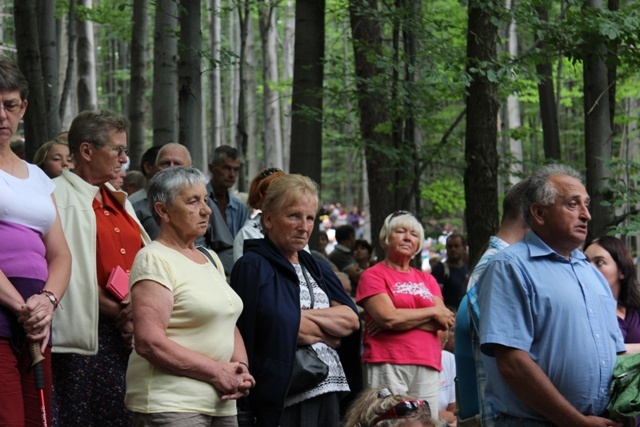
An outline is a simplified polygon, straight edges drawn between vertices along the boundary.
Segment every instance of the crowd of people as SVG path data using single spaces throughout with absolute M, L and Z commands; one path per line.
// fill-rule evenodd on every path
M 129 121 L 123 116 L 106 110 L 80 112 L 66 133 L 40 147 L 32 164 L 18 158 L 9 145 L 28 106 L 28 84 L 14 63 L 0 56 L 0 372 L 2 383 L 0 425 L 41 425 L 40 404 L 30 366 L 34 345 L 44 356 L 44 402 L 48 426 L 178 426 L 345 427 L 518 426 L 619 426 L 623 423 L 605 412 L 617 354 L 640 352 L 640 295 L 633 260 L 621 239 L 602 235 L 585 246 L 590 200 L 576 170 L 560 164 L 545 165 L 509 190 L 504 199 L 502 224 L 473 270 L 468 265 L 465 236 L 445 227 L 441 237 L 445 252 L 426 269 L 413 267 L 424 250 L 425 232 L 420 217 L 404 209 L 389 213 L 375 234 L 385 255 L 374 260 L 372 243 L 364 239 L 365 213 L 354 207 L 349 213 L 341 204 L 321 206 L 317 185 L 307 177 L 265 167 L 252 179 L 246 203 L 232 192 L 243 160 L 236 149 L 223 145 L 213 151 L 207 175 L 193 167 L 188 149 L 179 143 L 150 148 L 143 156 L 139 173 L 126 173 Z M 308 244 L 312 233 L 318 233 L 319 248 L 311 250 Z

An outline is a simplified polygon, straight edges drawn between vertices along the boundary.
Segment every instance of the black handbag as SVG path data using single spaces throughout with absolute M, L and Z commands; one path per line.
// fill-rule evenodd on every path
M 328 365 L 321 360 L 314 349 L 309 345 L 305 346 L 298 346 L 295 355 L 293 371 L 289 385 L 288 394 L 289 396 L 297 394 L 314 387 L 327 378 L 329 371 Z M 306 285 L 309 290 L 311 302 L 311 310 L 314 306 L 314 294 L 309 281 L 305 268 L 301 265 L 302 271 L 305 278 Z

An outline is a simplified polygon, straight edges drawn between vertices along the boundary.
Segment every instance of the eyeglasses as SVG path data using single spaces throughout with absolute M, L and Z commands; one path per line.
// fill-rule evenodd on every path
M 0 104 L 5 111 L 5 112 L 10 113 L 16 113 L 22 110 L 24 104 L 23 102 L 7 101 L 8 102 L 0 103 Z
M 431 411 L 428 402 L 425 400 L 405 400 L 393 406 L 383 413 L 374 419 L 370 426 L 371 427 L 384 420 L 408 418 L 413 416 L 421 410 L 425 410 L 431 416 Z
M 278 172 L 284 172 L 279 168 L 269 168 L 263 170 L 258 177 L 258 180 L 262 180 L 271 175 Z
M 117 156 L 120 157 L 123 153 L 128 156 L 129 148 L 127 147 L 117 146 L 113 146 L 109 144 L 104 144 L 91 142 L 93 143 L 90 143 L 96 146 L 104 146 L 109 148 L 114 151 L 117 151 Z

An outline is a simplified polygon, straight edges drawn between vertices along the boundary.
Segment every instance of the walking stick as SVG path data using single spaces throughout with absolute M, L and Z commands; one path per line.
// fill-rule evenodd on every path
M 31 342 L 29 345 L 29 349 L 32 360 L 32 367 L 34 375 L 35 387 L 39 392 L 40 404 L 40 409 L 41 423 L 42 427 L 48 427 L 44 391 L 44 374 L 43 367 L 41 362 L 45 360 L 40 350 L 40 344 L 37 342 Z

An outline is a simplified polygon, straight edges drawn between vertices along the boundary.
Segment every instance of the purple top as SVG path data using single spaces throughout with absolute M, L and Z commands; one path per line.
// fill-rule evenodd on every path
M 624 319 L 618 317 L 618 321 L 619 327 L 622 333 L 625 343 L 640 343 L 640 312 L 635 309 L 631 308 L 626 310 L 626 314 Z

